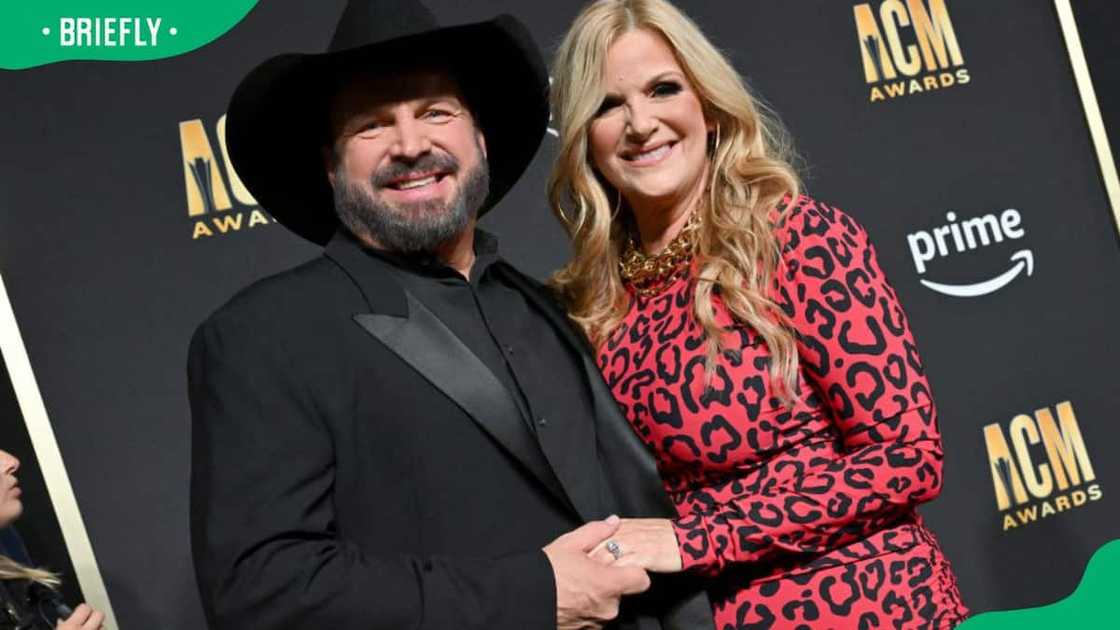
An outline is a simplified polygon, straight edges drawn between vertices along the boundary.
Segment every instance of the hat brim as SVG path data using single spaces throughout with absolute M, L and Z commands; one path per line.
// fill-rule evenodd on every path
M 263 208 L 285 227 L 313 242 L 324 245 L 339 227 L 322 152 L 328 141 L 328 119 L 330 103 L 340 75 L 360 66 L 363 59 L 373 60 L 382 68 L 388 56 L 410 50 L 446 51 L 448 67 L 458 79 L 486 140 L 491 189 L 478 215 L 486 213 L 510 190 L 531 162 L 548 127 L 548 78 L 540 53 L 523 25 L 507 14 L 489 21 L 444 28 L 343 51 L 314 54 L 289 54 L 272 57 L 251 70 L 235 90 L 227 111 L 226 134 L 229 157 L 240 179 Z

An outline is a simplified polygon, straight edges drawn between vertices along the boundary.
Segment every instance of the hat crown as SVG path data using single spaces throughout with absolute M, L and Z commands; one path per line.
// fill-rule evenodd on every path
M 339 52 L 368 45 L 436 30 L 441 27 L 432 11 L 422 3 L 416 0 L 350 0 L 340 18 L 334 34 L 328 48 L 328 52 Z

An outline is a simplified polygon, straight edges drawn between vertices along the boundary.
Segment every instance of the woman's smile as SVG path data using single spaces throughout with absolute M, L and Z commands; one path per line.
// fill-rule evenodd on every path
M 674 140 L 670 142 L 663 142 L 638 150 L 623 151 L 619 156 L 631 166 L 638 167 L 648 167 L 658 165 L 666 159 L 677 144 Z

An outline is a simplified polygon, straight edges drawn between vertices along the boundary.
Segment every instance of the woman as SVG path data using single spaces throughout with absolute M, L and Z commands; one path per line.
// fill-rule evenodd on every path
M 5 556 L 0 554 L 0 630 L 38 630 L 42 629 L 73 630 L 99 630 L 102 626 L 103 614 L 85 604 L 81 605 L 63 620 L 59 621 L 61 611 L 69 612 L 61 603 L 55 588 L 59 585 L 59 577 L 47 571 L 24 566 Z M 22 513 L 21 492 L 15 474 L 19 466 L 19 460 L 0 449 L 0 529 L 10 526 Z
M 592 555 L 600 560 L 662 572 L 688 571 L 707 575 L 718 627 L 952 627 L 967 616 L 948 562 L 914 507 L 937 496 L 941 486 L 941 442 L 930 391 L 904 315 L 860 224 L 836 209 L 801 195 L 781 129 L 750 95 L 737 74 L 692 22 L 663 0 L 596 0 L 581 12 L 557 52 L 553 96 L 561 146 L 549 185 L 550 201 L 572 238 L 574 257 L 552 280 L 598 352 L 598 365 L 632 426 L 653 451 L 679 519 L 630 519 Z

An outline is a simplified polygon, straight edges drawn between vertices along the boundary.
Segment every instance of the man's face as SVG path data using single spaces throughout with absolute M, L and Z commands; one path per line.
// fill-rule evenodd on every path
M 334 190 L 335 207 L 340 219 L 351 231 L 385 249 L 404 252 L 431 251 L 468 228 L 488 193 L 489 181 L 484 139 L 454 80 L 445 72 L 437 70 L 416 70 L 389 77 L 357 77 L 337 94 L 331 113 L 331 129 L 334 144 L 329 156 L 328 175 Z

